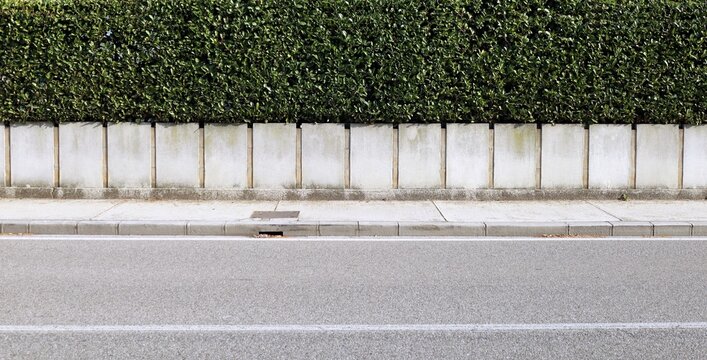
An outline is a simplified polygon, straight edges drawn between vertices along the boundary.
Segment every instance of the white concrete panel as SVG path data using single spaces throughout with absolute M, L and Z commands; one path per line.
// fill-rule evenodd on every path
M 583 125 L 569 124 L 553 125 L 547 124 L 542 126 L 541 177 L 541 188 L 573 188 L 578 189 L 583 188 L 584 161 L 585 151 L 584 153 L 585 144 L 584 135 L 585 131 Z
M 664 188 L 677 189 L 678 185 L 679 171 L 680 145 L 680 137 L 678 125 L 657 125 L 641 124 L 637 126 L 636 141 L 636 188 Z
M 114 188 L 147 188 L 151 186 L 151 125 L 148 123 L 109 123 L 107 131 L 108 161 L 108 186 Z
M 636 132 L 636 188 L 642 189 L 651 188 L 657 188 L 678 189 L 678 180 L 680 152 L 680 128 L 676 125 L 651 125 L 637 125 Z
M 302 179 L 303 187 L 312 189 L 321 188 L 344 188 L 345 156 L 345 129 L 344 124 L 302 124 Z
M 199 187 L 199 126 L 195 123 L 176 124 L 158 123 L 156 126 L 156 177 L 157 187 L 169 188 L 190 187 Z
M 12 186 L 19 187 L 31 186 L 32 187 L 54 187 L 54 126 L 50 123 L 29 123 L 25 124 L 11 124 L 11 164 Z
M 707 125 L 701 125 L 699 126 L 687 126 L 684 131 L 684 151 L 683 174 L 683 188 L 702 188 L 707 187 Z
M 393 129 L 392 125 L 375 125 L 351 124 L 350 163 L 351 188 L 358 189 L 392 189 L 393 184 L 392 180 L 393 162 Z
M 614 125 L 598 124 L 590 126 L 589 157 L 589 187 L 599 189 L 626 188 L 630 187 L 632 131 L 630 125 Z
M 287 188 L 292 189 L 296 188 L 296 124 L 254 124 L 253 129 L 253 178 L 254 188 L 265 189 L 280 189 Z
M 399 127 L 399 188 L 441 188 L 441 124 L 401 124 Z
M 488 188 L 490 155 L 489 148 L 489 124 L 448 124 L 446 132 L 447 136 L 446 173 L 447 178 L 446 183 L 447 188 L 460 188 L 465 189 Z
M 246 188 L 248 184 L 248 163 L 247 124 L 205 124 L 204 129 L 205 181 L 205 187 L 210 188 Z
M 6 152 L 5 131 L 6 130 L 4 124 L 0 124 L 0 181 L 0 187 L 5 187 L 6 164 L 6 160 L 5 156 Z
M 496 124 L 494 132 L 494 188 L 535 188 L 536 154 L 536 147 L 537 129 L 535 124 Z
M 59 125 L 59 175 L 61 187 L 76 188 L 96 188 L 103 187 L 103 128 L 101 123 L 77 122 L 79 123 L 63 123 Z

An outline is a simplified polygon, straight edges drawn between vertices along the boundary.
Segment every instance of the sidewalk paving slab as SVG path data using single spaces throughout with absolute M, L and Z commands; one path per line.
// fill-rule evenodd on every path
M 435 203 L 447 221 L 471 222 L 508 221 L 540 222 L 545 221 L 614 221 L 619 219 L 588 203 L 581 201 L 491 201 L 485 202 L 463 201 L 435 201 Z
M 277 207 L 277 211 L 300 211 L 299 220 L 324 221 L 441 221 L 445 220 L 432 201 L 281 201 Z
M 95 218 L 97 220 L 140 220 L 145 221 L 149 220 L 158 221 L 189 220 L 232 221 L 250 218 L 251 214 L 255 211 L 274 211 L 278 202 L 270 201 L 261 202 L 249 201 L 127 201 L 116 205 Z
M 73 200 L 0 199 L 0 232 L 7 234 L 152 235 L 229 235 L 254 236 L 262 233 L 287 236 L 563 236 L 707 236 L 707 203 L 703 201 L 502 201 L 495 202 L 459 201 L 285 201 L 140 201 Z M 299 218 L 252 219 L 253 211 L 276 211 L 299 211 Z
M 90 219 L 110 209 L 123 201 L 119 200 L 64 200 L 42 199 L 2 199 L 0 202 L 0 220 L 22 220 L 26 219 L 37 220 L 81 220 Z
M 631 201 L 607 201 L 593 200 L 588 202 L 614 216 L 621 221 L 685 221 L 689 220 L 702 221 L 707 221 L 707 201 L 656 200 L 656 201 L 639 200 Z

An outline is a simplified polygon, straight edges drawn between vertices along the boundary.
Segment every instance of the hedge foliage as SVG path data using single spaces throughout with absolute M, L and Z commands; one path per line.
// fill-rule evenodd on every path
M 197 0 L 0 0 L 0 119 L 19 121 L 332 122 L 452 122 L 699 123 L 707 121 L 707 1 L 622 0 Z

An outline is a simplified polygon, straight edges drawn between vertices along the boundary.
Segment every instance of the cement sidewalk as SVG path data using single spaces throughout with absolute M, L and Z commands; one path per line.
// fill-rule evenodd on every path
M 0 231 L 5 234 L 156 235 L 219 235 L 252 236 L 261 234 L 293 236 L 584 236 L 707 236 L 707 201 L 506 201 L 502 202 L 444 201 L 163 201 L 4 199 L 0 201 Z M 255 211 L 276 212 L 253 217 Z

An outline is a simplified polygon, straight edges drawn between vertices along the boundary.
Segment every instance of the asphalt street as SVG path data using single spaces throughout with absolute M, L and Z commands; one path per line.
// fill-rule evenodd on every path
M 707 359 L 707 239 L 641 239 L 323 239 L 1 237 L 0 242 L 0 359 L 75 358 L 488 358 Z

